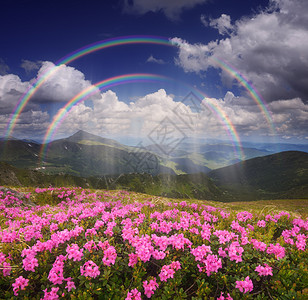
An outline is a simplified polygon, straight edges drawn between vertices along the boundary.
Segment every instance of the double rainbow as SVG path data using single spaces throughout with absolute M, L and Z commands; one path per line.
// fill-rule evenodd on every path
M 147 44 L 177 47 L 177 44 L 164 37 L 150 36 L 125 36 L 105 40 L 94 43 L 81 48 L 67 55 L 56 62 L 55 66 L 45 70 L 26 91 L 19 100 L 11 115 L 10 120 L 7 124 L 5 136 L 7 139 L 11 134 L 21 113 L 31 98 L 44 82 L 57 71 L 61 67 L 84 56 L 97 51 L 117 46 L 139 44 Z M 48 141 L 63 118 L 71 109 L 76 104 L 88 98 L 99 89 L 106 89 L 116 85 L 132 82 L 143 81 L 162 81 L 171 80 L 162 76 L 150 74 L 129 74 L 110 78 L 99 82 L 81 92 L 69 101 L 57 114 L 48 128 L 45 135 L 44 141 Z M 258 106 L 265 117 L 273 133 L 275 131 L 270 113 L 261 97 L 248 81 L 238 72 L 232 67 L 221 60 L 215 59 L 220 68 L 226 71 L 238 81 L 249 93 Z M 239 149 L 242 157 L 241 146 L 239 137 L 235 129 L 230 120 L 217 103 L 210 102 L 209 106 L 214 113 L 222 120 Z M 199 90 L 193 89 L 205 98 Z M 44 148 L 41 153 L 44 153 Z
M 101 91 L 120 85 L 138 82 L 179 82 L 165 76 L 155 74 L 141 73 L 137 73 L 133 74 L 127 74 L 110 78 L 96 83 L 82 91 L 74 97 L 62 108 L 58 112 L 54 117 L 46 132 L 40 151 L 40 161 L 42 162 L 47 155 L 48 145 L 60 125 L 73 107 L 78 104 L 86 100 L 95 94 L 98 89 Z M 222 123 L 230 136 L 235 143 L 235 148 L 241 159 L 245 158 L 244 157 L 241 146 L 240 139 L 236 130 L 229 118 L 216 102 L 212 101 L 203 93 L 197 89 L 187 85 L 187 84 L 181 82 L 180 84 L 183 85 L 192 90 L 200 97 L 201 101 L 206 99 L 205 104 L 215 115 Z

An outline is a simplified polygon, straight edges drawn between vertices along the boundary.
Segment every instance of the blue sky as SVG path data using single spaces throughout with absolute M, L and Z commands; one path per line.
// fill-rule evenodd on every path
M 54 134 L 54 138 L 68 136 L 81 129 L 97 134 L 114 138 L 126 136 L 133 137 L 147 136 L 167 117 L 188 136 L 207 138 L 232 138 L 232 129 L 241 140 L 278 141 L 307 143 L 308 95 L 308 18 L 306 14 L 308 3 L 304 0 L 240 0 L 236 1 L 222 0 L 134 0 L 104 1 L 64 0 L 60 1 L 12 0 L 1 4 L 1 13 L 0 84 L 0 134 L 4 136 L 6 127 L 18 102 L 27 89 L 46 68 L 51 67 L 62 57 L 86 45 L 107 39 L 130 35 L 161 36 L 177 43 L 177 47 L 141 44 L 117 46 L 87 55 L 61 68 L 40 87 L 21 113 L 12 132 L 15 137 L 42 139 L 58 111 L 79 92 L 97 82 L 115 76 L 131 73 L 151 73 L 167 76 L 176 81 L 172 83 L 140 83 L 126 84 L 99 92 L 93 97 L 72 108 Z M 215 61 L 222 60 L 245 78 L 260 96 L 271 117 L 271 125 L 260 107 L 243 86 Z M 195 112 L 186 97 L 192 90 L 204 105 L 219 108 L 215 111 L 204 109 Z M 187 125 L 193 118 L 195 122 L 193 128 Z M 197 90 L 201 91 L 207 98 L 202 98 Z M 183 113 L 179 116 L 179 104 Z

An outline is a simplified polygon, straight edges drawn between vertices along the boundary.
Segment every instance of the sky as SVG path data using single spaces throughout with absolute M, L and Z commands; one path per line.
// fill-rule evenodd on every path
M 0 93 L 0 136 L 11 136 L 46 142 L 71 135 L 81 129 L 100 136 L 114 138 L 128 143 L 136 138 L 161 139 L 163 130 L 179 137 L 213 138 L 240 141 L 308 143 L 308 14 L 308 2 L 304 0 L 108 0 L 101 1 L 93 0 L 12 0 L 1 2 Z M 81 48 L 88 49 L 90 44 L 105 45 L 108 40 L 113 40 L 113 46 L 101 48 L 65 63 L 64 59 Z M 149 39 L 161 42 L 149 43 Z M 138 42 L 129 42 L 134 37 Z

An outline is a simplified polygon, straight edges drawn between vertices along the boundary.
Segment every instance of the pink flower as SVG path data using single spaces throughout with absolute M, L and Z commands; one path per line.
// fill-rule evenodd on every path
M 249 277 L 250 276 L 247 276 L 244 281 L 236 281 L 236 288 L 238 288 L 241 292 L 245 293 L 247 292 L 251 292 L 253 289 L 253 284 Z
M 134 289 L 129 292 L 128 293 L 126 298 L 124 299 L 127 300 L 139 300 L 143 299 L 141 298 L 141 294 L 136 288 Z
M 55 223 L 51 223 L 50 226 L 50 230 L 51 232 L 54 231 L 58 230 L 58 225 Z
M 80 268 L 81 275 L 88 277 L 96 278 L 96 277 L 100 275 L 100 272 L 98 266 L 91 260 L 89 260 L 82 266 Z
M 49 273 L 48 278 L 53 284 L 62 284 L 62 283 L 64 279 L 63 272 L 64 272 L 63 267 L 64 269 L 64 262 L 66 258 L 62 255 L 59 255 L 54 263 L 52 268 Z
M 296 246 L 298 250 L 300 250 L 304 251 L 306 246 L 306 241 L 307 237 L 303 234 L 298 234 L 297 237 Z
M 225 298 L 223 294 L 221 291 L 220 297 L 216 299 L 219 300 L 232 300 L 234 299 L 230 296 L 229 292 Z
M 228 256 L 227 255 L 226 253 L 227 247 L 224 251 L 221 246 L 218 250 L 218 254 L 222 257 L 224 258 Z
M 264 266 L 258 265 L 255 270 L 256 271 L 258 272 L 260 276 L 266 276 L 270 275 L 273 276 L 272 271 L 272 267 L 268 266 L 270 265 L 264 264 Z
M 97 250 L 98 249 L 94 241 L 92 240 L 89 241 L 82 247 L 88 250 L 90 253 L 92 250 L 93 249 Z
M 173 278 L 174 273 L 175 273 L 174 269 L 171 268 L 170 265 L 164 265 L 161 270 L 161 271 L 159 275 L 161 281 L 167 281 L 168 278 Z
M 210 246 L 207 246 L 203 244 L 203 245 L 197 247 L 193 249 L 191 249 L 191 253 L 195 256 L 195 260 L 198 261 L 202 261 L 202 260 L 208 253 L 212 253 L 211 248 Z
M 27 257 L 23 259 L 23 266 L 24 270 L 29 271 L 35 272 L 35 267 L 39 266 L 38 265 L 38 261 L 34 256 L 30 255 L 27 256 Z
M 270 254 L 274 254 L 278 260 L 281 258 L 283 258 L 285 255 L 285 248 L 279 245 L 281 244 L 277 243 L 275 244 L 277 245 L 270 244 L 268 248 L 267 249 L 267 253 Z
M 266 227 L 266 222 L 264 220 L 260 220 L 257 222 L 257 226 L 260 227 L 264 227 L 262 228 Z
M 143 282 L 143 286 L 145 291 L 144 294 L 148 297 L 146 298 L 151 298 L 151 297 L 154 293 L 154 292 L 158 287 L 158 283 L 156 282 L 156 278 L 153 279 L 155 280 L 150 280 L 149 284 L 147 280 Z
M 242 254 L 244 251 L 244 249 L 240 246 L 238 242 L 234 242 L 229 246 L 228 251 L 228 253 L 231 261 L 235 260 L 237 263 L 242 261 Z
M 181 265 L 179 261 L 174 261 L 176 262 L 173 262 L 169 265 L 165 265 L 163 266 L 159 275 L 161 281 L 167 281 L 168 278 L 173 278 L 173 276 L 175 272 L 175 270 L 177 270 L 181 269 Z
M 244 211 L 239 213 L 238 213 L 236 217 L 236 219 L 242 222 L 244 222 L 248 220 L 253 218 L 253 216 L 250 212 Z
M 26 286 L 28 286 L 29 279 L 25 279 L 24 277 L 20 276 L 17 278 L 16 278 L 14 283 L 12 284 L 15 297 L 16 296 L 18 296 L 18 291 L 20 290 L 24 290 Z
M 71 277 L 64 279 L 67 281 L 67 285 L 64 287 L 69 290 L 67 291 L 70 292 L 73 288 L 76 289 L 76 287 L 74 283 L 75 282 L 73 282 Z
M 59 287 L 55 288 L 56 287 L 52 287 L 50 292 L 47 292 L 47 287 L 44 291 L 43 289 L 44 293 L 44 298 L 41 298 L 41 300 L 43 299 L 44 300 L 54 300 L 59 299 L 59 297 L 57 293 L 59 289 Z
M 4 277 L 9 276 L 12 268 L 11 267 L 10 263 L 6 262 L 3 262 L 2 266 L 3 268 L 3 275 Z
M 129 261 L 128 266 L 133 267 L 134 267 L 134 266 L 138 261 L 138 255 L 134 253 L 130 253 L 129 256 Z
M 117 255 L 116 250 L 113 246 L 109 246 L 105 251 L 104 249 L 104 256 L 102 260 L 104 264 L 105 265 L 110 266 L 110 264 L 115 264 L 115 262 Z
M 253 244 L 254 249 L 256 249 L 263 252 L 264 251 L 266 250 L 267 246 L 264 242 L 259 241 L 255 239 L 251 239 L 251 243 Z
M 217 255 L 208 255 L 204 263 L 205 263 L 206 270 L 207 276 L 210 276 L 213 272 L 217 272 L 222 266 L 222 263 L 220 258 L 218 259 Z
M 83 256 L 83 249 L 79 249 L 79 246 L 76 244 L 72 244 L 71 246 L 69 245 L 67 246 L 66 251 L 68 253 L 68 257 L 69 259 L 73 259 L 73 261 L 81 261 L 81 260 Z

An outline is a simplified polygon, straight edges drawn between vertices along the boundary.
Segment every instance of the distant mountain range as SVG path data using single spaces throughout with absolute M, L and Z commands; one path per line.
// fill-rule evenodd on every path
M 41 171 L 50 174 L 68 174 L 87 177 L 128 173 L 149 173 L 153 175 L 164 173 L 175 174 L 173 169 L 165 165 L 165 160 L 159 157 L 155 154 L 145 149 L 126 146 L 121 144 L 114 140 L 103 138 L 83 131 L 80 131 L 67 138 L 54 141 L 47 145 L 47 156 L 40 158 L 41 145 L 30 141 L 24 141 L 15 139 L 11 139 L 7 141 L 0 141 L 0 149 L 3 149 L 1 160 L 20 168 L 28 168 Z
M 234 200 L 239 198 L 244 199 L 288 197 L 308 197 L 307 185 L 308 179 L 308 152 L 290 151 L 272 154 L 270 150 L 270 145 L 264 144 L 259 150 L 256 144 L 246 144 L 242 151 L 246 160 L 241 161 L 233 146 L 226 143 L 197 144 L 190 141 L 179 144 L 177 148 L 171 151 L 165 146 L 151 145 L 144 147 L 134 147 L 124 145 L 114 140 L 101 137 L 83 131 L 79 131 L 67 138 L 56 140 L 46 145 L 48 150 L 43 160 L 39 157 L 42 145 L 32 140 L 20 140 L 12 138 L 6 141 L 0 140 L 1 157 L 0 161 L 7 163 L 1 173 L 1 182 L 6 185 L 10 183 L 24 185 L 28 182 L 32 185 L 51 182 L 53 184 L 68 182 L 100 188 L 123 188 L 151 194 L 164 195 L 178 197 L 187 197 Z M 9 169 L 7 164 L 18 169 Z M 39 178 L 43 172 L 45 179 Z M 31 172 L 26 176 L 16 174 L 25 174 Z
M 102 138 L 80 131 L 68 138 L 55 141 L 49 144 L 48 156 L 41 167 L 37 167 L 40 145 L 29 141 L 12 140 L 7 142 L 6 152 L 1 159 L 7 162 L 2 162 L 0 168 L 0 185 L 63 186 L 70 185 L 100 189 L 123 189 L 161 196 L 180 198 L 191 198 L 221 201 L 238 201 L 245 200 L 291 198 L 308 199 L 308 153 L 297 151 L 288 151 L 250 159 L 225 167 L 210 171 L 204 166 L 193 163 L 201 158 L 197 154 L 191 155 L 187 158 L 172 157 L 168 162 L 165 157 L 155 154 L 152 148 L 136 148 L 122 145 L 115 141 Z M 181 173 L 190 172 L 195 169 L 200 173 L 194 174 L 182 174 L 176 175 L 180 168 Z M 191 169 L 184 168 L 191 165 Z
M 247 197 L 264 198 L 275 198 L 278 196 L 282 198 L 308 198 L 308 153 L 297 151 L 287 151 L 266 156 L 251 159 L 226 167 L 211 171 L 208 176 L 213 179 L 215 184 L 219 187 L 228 192 L 236 197 L 247 194 Z

